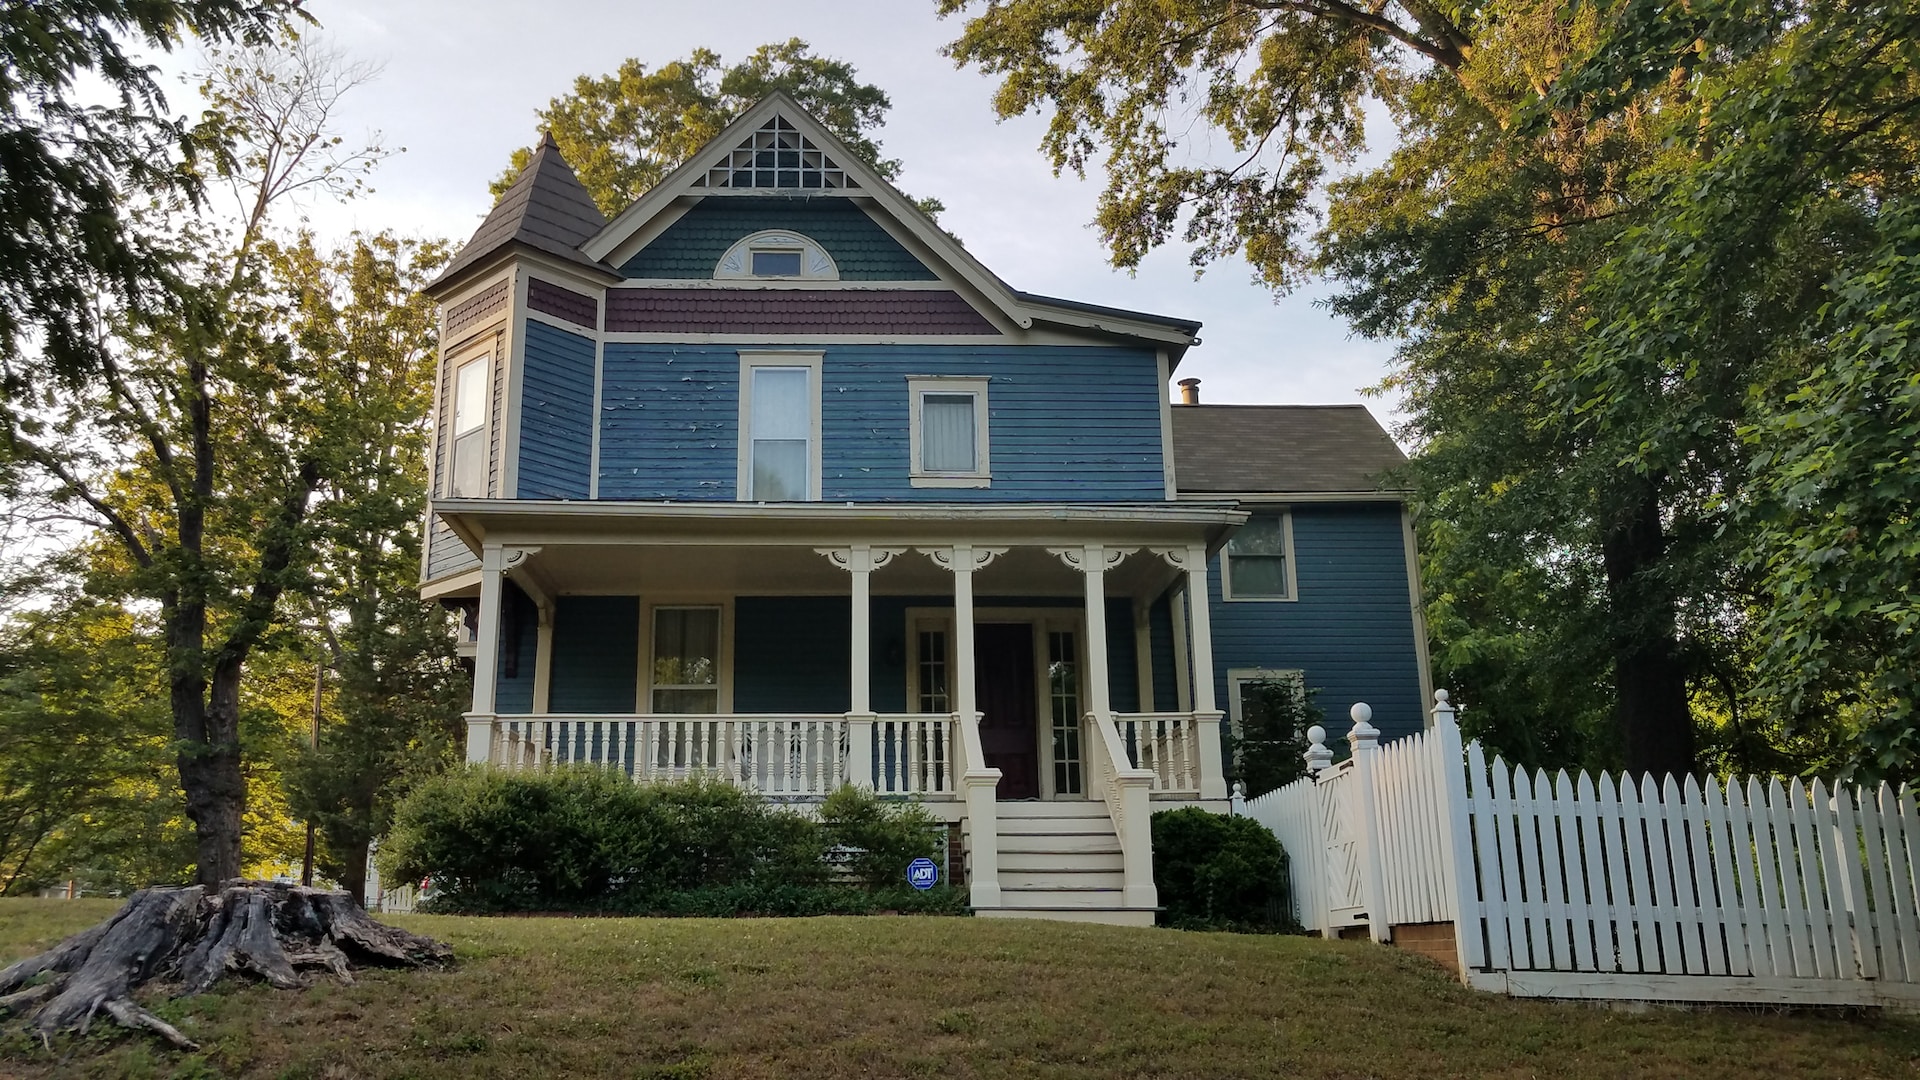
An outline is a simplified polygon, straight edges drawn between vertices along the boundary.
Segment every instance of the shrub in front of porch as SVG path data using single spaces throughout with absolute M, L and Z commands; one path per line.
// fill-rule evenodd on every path
M 1219 815 L 1197 807 L 1157 812 L 1151 818 L 1155 884 L 1162 909 L 1159 923 L 1181 929 L 1281 932 L 1298 931 L 1286 902 L 1287 856 L 1271 830 L 1250 818 Z
M 709 780 L 637 785 L 617 771 L 581 766 L 510 772 L 481 767 L 446 774 L 419 785 L 397 809 L 394 828 L 380 850 L 382 872 L 397 880 L 432 879 L 435 909 L 448 912 L 575 911 L 706 915 L 847 913 L 870 910 L 930 910 L 951 898 L 908 899 L 876 874 L 862 873 L 867 850 L 847 847 L 851 836 L 879 845 L 884 858 L 898 858 L 905 833 L 917 831 L 928 855 L 935 843 L 917 808 L 894 808 L 865 793 L 840 798 L 834 815 L 824 822 L 775 806 L 739 787 Z M 850 863 L 853 873 L 836 870 L 837 861 Z

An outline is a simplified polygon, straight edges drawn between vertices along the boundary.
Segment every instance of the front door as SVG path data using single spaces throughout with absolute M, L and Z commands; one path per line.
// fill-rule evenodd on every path
M 1038 798 L 1039 776 L 1033 626 L 1026 623 L 984 623 L 976 626 L 976 689 L 982 717 L 979 728 L 986 766 L 1002 770 L 998 791 L 1000 800 Z

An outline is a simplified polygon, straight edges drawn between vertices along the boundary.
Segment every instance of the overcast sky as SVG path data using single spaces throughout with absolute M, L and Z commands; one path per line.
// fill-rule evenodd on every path
M 653 68 L 705 45 L 733 62 L 763 43 L 801 36 L 820 54 L 848 61 L 891 96 L 892 110 L 879 137 L 887 154 L 904 162 L 900 186 L 912 195 L 939 197 L 947 208 L 940 221 L 1013 288 L 1202 320 L 1202 345 L 1188 352 L 1179 374 L 1202 378 L 1204 400 L 1220 403 L 1351 403 L 1382 377 L 1390 346 L 1350 337 L 1344 325 L 1303 295 L 1276 302 L 1240 262 L 1216 265 L 1196 282 L 1182 250 L 1162 250 L 1133 277 L 1108 267 L 1091 220 L 1099 187 L 1094 178 L 1054 177 L 1037 148 L 1044 124 L 1038 115 L 997 123 L 989 102 L 994 82 L 939 55 L 961 26 L 935 18 L 931 0 L 708 0 L 700 3 L 462 0 L 309 0 L 326 39 L 349 58 L 383 65 L 378 78 L 349 97 L 341 121 L 344 133 L 382 132 L 389 144 L 407 148 L 374 174 L 374 194 L 343 207 L 312 206 L 313 225 L 331 235 L 357 227 L 466 239 L 490 207 L 487 183 L 502 170 L 511 151 L 536 137 L 535 110 L 567 90 L 577 75 L 609 73 L 630 56 Z M 1373 398 L 1367 404 L 1388 423 L 1393 401 Z

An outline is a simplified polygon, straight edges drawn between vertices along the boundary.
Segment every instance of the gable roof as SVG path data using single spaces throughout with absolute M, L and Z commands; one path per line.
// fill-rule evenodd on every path
M 614 270 L 581 253 L 580 246 L 605 228 L 606 220 L 563 157 L 550 131 L 545 133 L 527 166 L 498 200 L 474 234 L 426 291 L 432 296 L 503 248 L 519 245 L 604 274 L 618 276 Z
M 1384 474 L 1408 461 L 1365 406 L 1174 405 L 1171 410 L 1176 482 L 1179 492 L 1323 494 L 1373 492 L 1395 494 L 1401 489 Z
M 784 195 L 799 198 L 856 198 L 875 211 L 874 216 L 890 233 L 896 230 L 930 252 L 967 286 L 979 293 L 1002 318 L 1024 329 L 1040 321 L 1153 339 L 1169 345 L 1174 363 L 1193 341 L 1198 322 L 1058 300 L 1012 289 L 920 210 L 916 204 L 877 173 L 785 93 L 777 90 L 732 121 L 712 141 L 671 172 L 580 247 L 584 255 L 597 263 L 611 258 L 654 220 L 684 197 L 735 198 L 745 195 Z M 729 188 L 718 180 L 740 166 L 737 153 L 771 124 L 782 120 L 815 151 L 824 155 L 841 178 L 837 185 L 817 187 Z

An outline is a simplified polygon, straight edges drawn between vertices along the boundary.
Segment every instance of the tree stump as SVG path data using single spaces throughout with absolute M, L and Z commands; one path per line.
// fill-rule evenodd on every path
M 126 1028 L 150 1030 L 181 1049 L 198 1049 L 183 1033 L 134 1003 L 133 993 L 149 981 L 167 985 L 176 996 L 202 993 L 231 973 L 252 975 L 279 989 L 306 986 L 306 971 L 351 984 L 354 966 L 427 967 L 449 964 L 453 952 L 443 943 L 373 921 L 349 893 L 265 882 L 232 881 L 211 896 L 202 886 L 148 888 L 138 891 L 122 909 L 105 922 L 0 972 L 0 1015 L 21 1014 L 48 1044 L 59 1031 L 85 1033 L 95 1016 L 102 1012 Z

